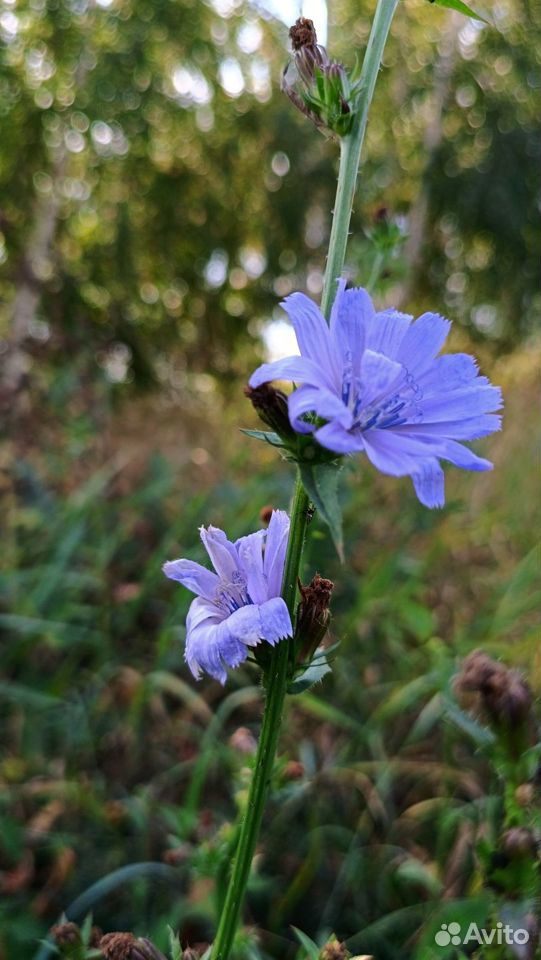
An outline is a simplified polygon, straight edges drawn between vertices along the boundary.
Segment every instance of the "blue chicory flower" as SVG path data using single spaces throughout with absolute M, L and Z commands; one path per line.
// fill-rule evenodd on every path
M 289 380 L 302 385 L 290 394 L 288 403 L 291 425 L 298 433 L 312 433 L 321 446 L 338 454 L 364 452 L 375 467 L 385 474 L 411 477 L 419 500 L 430 508 L 444 505 L 444 476 L 439 460 L 446 460 L 461 468 L 479 471 L 491 470 L 493 465 L 464 446 L 460 441 L 477 439 L 500 429 L 501 418 L 493 413 L 502 407 L 501 391 L 479 374 L 476 360 L 467 354 L 437 355 L 444 344 L 452 324 L 437 314 L 427 312 L 416 320 L 391 308 L 377 313 L 367 292 L 362 288 L 345 290 L 345 280 L 340 280 L 329 327 L 317 306 L 305 294 L 293 293 L 282 303 L 295 329 L 301 355 L 261 365 L 248 381 L 253 388 L 272 380 Z
M 197 595 L 190 605 L 186 623 L 186 660 L 193 675 L 199 680 L 202 669 L 223 684 L 226 679 L 226 667 L 235 668 L 246 659 L 250 648 L 264 641 L 271 645 L 293 634 L 291 619 L 286 604 L 280 595 L 281 591 L 289 528 L 289 516 L 283 511 L 273 511 L 268 528 L 230 542 L 223 531 L 215 527 L 201 528 L 200 535 L 216 573 L 187 558 L 164 563 L 163 570 L 166 576 L 179 582 Z

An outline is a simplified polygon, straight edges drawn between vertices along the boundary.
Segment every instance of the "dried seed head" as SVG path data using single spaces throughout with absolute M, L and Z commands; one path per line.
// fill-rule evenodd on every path
M 317 36 L 313 21 L 307 18 L 300 17 L 290 29 L 289 34 L 294 52 L 305 46 L 317 44 Z
M 50 935 L 55 944 L 60 948 L 68 946 L 78 945 L 82 942 L 79 928 L 74 922 L 65 922 L 53 926 L 50 931 Z
M 100 939 L 99 946 L 105 960 L 166 960 L 163 955 L 147 938 L 137 938 L 129 932 L 116 932 L 107 934 Z
M 138 941 L 139 945 L 138 949 L 143 951 L 141 954 L 141 960 L 166 960 L 166 957 L 146 938 L 139 938 Z
M 298 110 L 310 119 L 317 128 L 327 133 L 345 135 L 351 126 L 352 110 L 359 88 L 357 80 L 353 80 L 341 64 L 330 59 L 325 48 L 317 42 L 317 36 L 312 20 L 300 17 L 289 31 L 293 49 L 293 58 L 285 67 L 282 78 L 281 88 Z
M 351 956 L 344 943 L 341 943 L 335 938 L 324 946 L 319 956 L 319 960 L 348 960 Z
M 100 942 L 104 935 L 102 930 L 98 926 L 94 926 L 91 928 L 88 946 L 92 948 L 98 948 Z
M 194 945 L 185 949 L 182 955 L 182 960 L 199 960 L 205 954 L 208 949 L 209 945 L 206 943 L 198 943 Z
M 104 956 L 105 960 L 132 960 L 133 954 L 133 949 L 137 943 L 137 939 L 130 932 L 115 932 L 104 935 L 99 943 L 99 948 Z
M 331 580 L 322 577 L 317 573 L 307 587 L 300 585 L 301 601 L 298 606 L 296 635 L 298 644 L 299 656 L 301 662 L 309 661 L 315 651 L 321 643 L 327 631 L 331 616 L 330 611 L 330 602 L 334 584 Z
M 455 689 L 458 694 L 473 692 L 480 696 L 481 706 L 495 724 L 512 728 L 528 721 L 531 713 L 532 699 L 531 691 L 522 676 L 516 671 L 491 658 L 481 650 L 475 650 L 463 661 L 460 672 L 455 680 Z

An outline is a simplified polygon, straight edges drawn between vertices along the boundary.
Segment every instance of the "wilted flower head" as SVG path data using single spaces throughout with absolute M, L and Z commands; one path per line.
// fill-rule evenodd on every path
M 532 693 L 527 683 L 518 671 L 510 669 L 500 662 L 494 660 L 481 650 L 475 650 L 464 659 L 459 673 L 455 679 L 454 686 L 457 694 L 474 693 L 479 695 L 481 707 L 497 725 L 503 725 L 514 729 L 529 722 L 532 706 Z
M 344 943 L 339 942 L 335 936 L 321 949 L 318 960 L 347 960 L 351 958 L 351 954 Z
M 100 939 L 99 948 L 105 960 L 167 960 L 147 938 L 137 938 L 129 932 L 108 933 Z
M 78 925 L 73 922 L 65 921 L 52 927 L 50 931 L 50 935 L 56 946 L 60 948 L 82 944 L 81 935 Z
M 331 617 L 330 610 L 330 602 L 334 585 L 332 581 L 316 574 L 307 586 L 300 585 L 301 600 L 298 607 L 296 631 L 296 637 L 300 659 L 304 661 L 309 660 L 323 640 L 328 629 Z
M 181 559 L 165 563 L 163 569 L 166 576 L 181 583 L 197 595 L 189 609 L 186 624 L 186 661 L 197 680 L 203 670 L 222 683 L 226 681 L 226 667 L 235 668 L 246 659 L 250 648 L 264 641 L 272 645 L 294 633 L 286 604 L 280 596 L 289 528 L 289 518 L 284 511 L 274 511 L 267 530 L 260 530 L 231 543 L 223 531 L 215 527 L 201 528 L 201 538 L 216 571 L 212 571 L 191 560 Z
M 318 43 L 314 24 L 310 19 L 300 17 L 289 31 L 293 49 L 293 59 L 287 64 L 282 77 L 282 89 L 297 108 L 319 128 L 343 135 L 348 132 L 352 118 L 352 102 L 357 89 L 357 82 L 351 82 L 347 72 L 342 65 L 329 59 L 326 49 Z
M 294 326 L 301 354 L 260 366 L 248 381 L 253 388 L 271 380 L 289 380 L 302 385 L 288 397 L 290 423 L 298 433 L 312 434 L 321 446 L 340 455 L 364 452 L 377 469 L 392 476 L 411 476 L 419 500 L 430 508 L 444 505 L 444 475 L 439 460 L 446 460 L 459 467 L 478 471 L 491 470 L 492 464 L 476 455 L 460 442 L 485 436 L 500 428 L 500 417 L 493 414 L 502 407 L 501 389 L 492 386 L 486 377 L 479 376 L 476 360 L 467 354 L 437 356 L 449 333 L 451 322 L 436 314 L 427 312 L 416 320 L 391 308 L 377 313 L 367 292 L 361 288 L 348 290 L 340 280 L 329 327 L 316 305 L 302 293 L 293 293 L 282 303 Z

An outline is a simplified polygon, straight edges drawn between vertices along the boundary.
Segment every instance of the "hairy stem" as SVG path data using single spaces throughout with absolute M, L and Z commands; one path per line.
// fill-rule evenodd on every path
M 211 960 L 228 960 L 239 920 L 274 763 L 289 673 L 291 643 L 282 640 L 274 649 L 265 676 L 266 699 L 256 759 L 245 815 L 240 826 L 238 844 L 217 933 L 211 953 Z M 322 311 L 329 317 L 336 290 L 336 282 L 343 268 L 360 157 L 369 109 L 385 43 L 398 0 L 378 0 L 362 70 L 358 107 L 350 133 L 342 139 L 338 182 L 322 301 Z M 295 615 L 297 585 L 308 518 L 309 500 L 297 471 L 291 514 L 291 522 L 282 589 L 282 593 L 293 622 Z
M 265 800 L 272 773 L 286 690 L 288 675 L 290 642 L 282 641 L 273 650 L 270 665 L 265 674 L 266 699 L 255 765 L 244 819 L 241 825 L 235 858 L 220 922 L 211 955 L 211 960 L 226 960 L 229 956 L 238 923 L 264 808 Z M 282 593 L 294 622 L 297 584 L 308 517 L 309 501 L 301 482 L 297 477 L 291 512 L 291 522 L 282 589 Z
M 399 0 L 379 0 L 377 5 L 361 72 L 359 98 L 351 130 L 341 141 L 340 161 L 337 190 L 330 238 L 321 308 L 324 315 L 329 318 L 336 291 L 336 284 L 341 275 L 344 263 L 361 154 L 368 117 L 385 44 L 396 8 Z

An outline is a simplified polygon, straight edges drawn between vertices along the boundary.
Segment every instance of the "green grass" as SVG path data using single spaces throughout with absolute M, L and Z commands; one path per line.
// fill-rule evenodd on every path
M 10 507 L 0 583 L 2 757 L 0 763 L 0 958 L 10 960 L 39 953 L 37 940 L 69 905 L 79 919 L 90 909 L 103 929 L 129 929 L 167 948 L 169 923 L 186 943 L 211 939 L 231 850 L 235 811 L 244 804 L 251 757 L 235 748 L 230 736 L 242 726 L 257 735 L 261 706 L 257 675 L 248 667 L 233 674 L 224 690 L 207 680 L 196 685 L 184 665 L 182 644 L 189 594 L 162 578 L 161 562 L 180 555 L 203 559 L 196 528 L 202 523 L 218 523 L 237 536 L 256 526 L 263 505 L 288 506 L 292 471 L 270 451 L 236 433 L 235 423 L 253 424 L 245 408 L 216 410 L 203 431 L 183 426 L 182 455 L 162 444 L 151 401 L 137 447 L 125 450 L 120 416 L 112 424 L 114 455 L 104 455 L 97 438 L 89 437 L 82 460 L 79 447 L 21 449 L 13 448 L 8 483 Z M 483 448 L 496 460 L 496 471 L 483 477 L 448 471 L 448 508 L 432 514 L 418 505 L 408 482 L 379 477 L 358 460 L 348 467 L 343 490 L 346 564 L 340 565 L 324 528 L 313 522 L 302 576 L 306 579 L 316 570 L 336 581 L 332 639 L 339 642 L 331 678 L 289 702 L 276 778 L 249 895 L 246 919 L 256 929 L 259 946 L 244 945 L 241 956 L 302 957 L 292 926 L 319 943 L 333 931 L 355 950 L 384 960 L 429 958 L 432 926 L 440 921 L 442 900 L 457 900 L 464 915 L 486 915 L 488 896 L 476 856 L 476 837 L 498 819 L 502 792 L 485 752 L 491 734 L 456 706 L 451 686 L 458 659 L 477 646 L 526 669 L 535 635 L 536 524 L 531 512 L 537 480 L 537 438 L 525 429 L 535 392 L 536 360 L 522 352 L 499 364 L 507 399 L 505 432 Z

